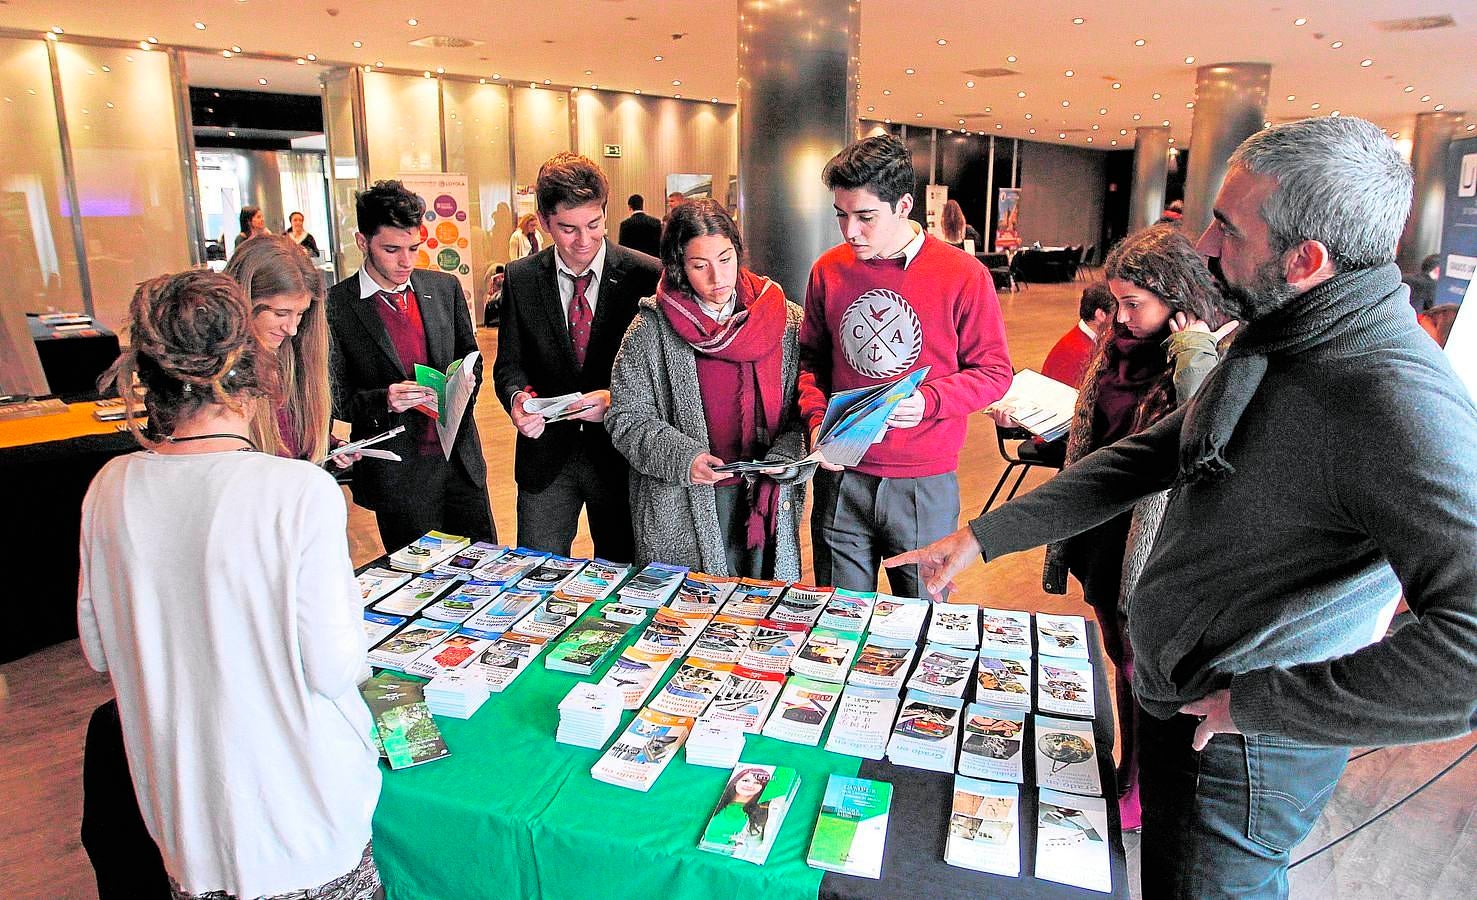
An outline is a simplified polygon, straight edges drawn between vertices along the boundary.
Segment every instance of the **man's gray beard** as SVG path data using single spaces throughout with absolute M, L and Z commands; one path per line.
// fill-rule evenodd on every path
M 1249 283 L 1244 285 L 1233 285 L 1224 276 L 1218 266 L 1212 271 L 1221 287 L 1225 311 L 1235 318 L 1249 324 L 1285 306 L 1298 294 L 1297 290 L 1286 282 L 1280 270 L 1279 260 L 1272 259 L 1258 267 Z

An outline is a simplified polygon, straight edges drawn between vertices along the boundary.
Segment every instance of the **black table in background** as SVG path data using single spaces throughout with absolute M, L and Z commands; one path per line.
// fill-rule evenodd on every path
M 119 339 L 114 333 L 99 325 L 79 330 L 58 330 L 41 324 L 37 316 L 28 314 L 27 321 L 50 391 L 69 401 L 94 399 L 98 396 L 96 379 L 113 364 L 120 352 Z

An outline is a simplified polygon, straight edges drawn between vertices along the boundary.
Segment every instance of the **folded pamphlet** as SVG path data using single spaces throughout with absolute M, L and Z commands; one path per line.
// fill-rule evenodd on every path
M 876 760 L 883 758 L 899 705 L 899 698 L 895 691 L 883 688 L 867 687 L 851 684 L 843 690 L 825 746 L 826 751 Z
M 963 703 L 962 699 L 910 690 L 902 706 L 887 748 L 887 757 L 893 764 L 944 772 L 953 772 L 955 768 L 959 725 Z
M 734 767 L 700 840 L 699 849 L 762 865 L 769 855 L 799 787 L 800 779 L 795 770 L 787 767 L 742 762 Z
M 480 351 L 472 351 L 464 359 L 453 361 L 444 374 L 433 367 L 416 364 L 414 368 L 415 382 L 430 389 L 437 395 L 437 406 L 434 412 L 423 406 L 415 407 L 433 418 L 444 457 L 449 460 L 462 424 L 465 412 L 477 385 L 476 366 L 480 356 Z
M 596 780 L 646 792 L 676 756 L 692 727 L 693 718 L 668 715 L 648 708 L 641 711 L 591 769 L 591 774 Z
M 1038 658 L 1036 705 L 1039 711 L 1088 719 L 1094 718 L 1093 671 L 1088 661 L 1044 656 Z
M 1040 787 L 1092 796 L 1102 796 L 1102 788 L 1092 722 L 1059 718 L 1037 714 L 1034 718 L 1036 783 Z
M 374 740 L 392 769 L 402 769 L 443 758 L 450 753 L 426 704 L 421 683 L 388 673 L 383 673 L 360 684 L 361 694 L 371 713 L 375 726 Z
M 1111 893 L 1112 885 L 1108 846 L 1108 823 L 1105 799 L 1063 793 L 1047 788 L 1040 788 L 1037 808 L 1035 877 L 1103 893 Z
M 1069 431 L 1078 397 L 1077 389 L 1029 369 L 1024 369 L 1016 373 L 1006 394 L 998 403 L 1008 409 L 1018 425 L 1045 441 L 1053 441 L 1065 436 Z
M 1009 877 L 1018 877 L 1020 873 L 1019 790 L 1015 784 L 1004 784 L 956 775 L 944 862 L 949 865 Z
M 988 705 L 979 702 L 969 704 L 965 711 L 963 721 L 963 736 L 958 765 L 959 773 L 968 777 L 1020 783 L 1024 780 L 1023 753 L 1026 737 L 1026 720 L 1029 714 L 1027 709 Z
M 829 778 L 807 856 L 807 864 L 817 869 L 875 879 L 880 879 L 892 796 L 892 784 L 885 782 L 833 774 Z

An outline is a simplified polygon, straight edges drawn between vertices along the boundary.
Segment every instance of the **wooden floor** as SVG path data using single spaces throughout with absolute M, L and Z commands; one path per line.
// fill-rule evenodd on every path
M 77 838 L 81 804 L 80 764 L 87 717 L 111 692 L 106 678 L 90 672 L 74 640 L 0 667 L 0 743 L 6 759 L 0 766 L 0 791 L 5 827 L 0 830 L 0 898 L 95 898 L 91 868 Z M 1471 758 L 1433 787 L 1366 831 L 1293 871 L 1294 898 L 1434 898 L 1471 896 L 1477 868 L 1477 760 Z M 1470 737 L 1459 741 L 1382 750 L 1352 762 L 1315 832 L 1294 857 L 1310 853 L 1394 803 L 1456 758 L 1475 741 Z M 1015 365 L 1037 367 L 1054 340 L 1073 324 L 1079 286 L 1035 286 L 1001 299 Z M 974 566 L 959 581 L 965 600 L 1055 612 L 1087 613 L 1075 584 L 1065 598 L 1045 594 L 1040 590 L 1041 550 Z M 493 509 L 503 540 L 512 540 L 516 531 L 512 462 L 513 428 L 488 392 L 476 410 L 488 464 Z M 959 467 L 966 519 L 984 502 L 1003 468 L 989 420 L 976 416 Z M 382 553 L 371 513 L 355 507 L 350 514 L 350 550 L 357 565 Z M 479 338 L 485 356 L 495 355 L 496 330 L 481 330 Z M 1137 838 L 1128 836 L 1134 896 L 1137 892 Z M 592 548 L 583 525 L 573 551 L 587 556 Z M 1026 490 L 1045 477 L 1034 473 L 1026 479 Z M 802 534 L 808 560 L 809 535 Z

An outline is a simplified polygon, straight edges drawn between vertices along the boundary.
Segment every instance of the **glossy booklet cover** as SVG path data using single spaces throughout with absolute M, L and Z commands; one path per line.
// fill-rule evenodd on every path
M 890 783 L 832 774 L 829 778 L 807 857 L 809 866 L 829 871 L 875 879 L 880 878 L 893 788 Z
M 699 849 L 762 865 L 770 853 L 799 787 L 800 779 L 795 770 L 787 767 L 741 762 L 733 769 L 699 841 Z

